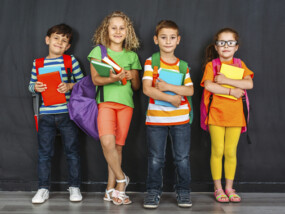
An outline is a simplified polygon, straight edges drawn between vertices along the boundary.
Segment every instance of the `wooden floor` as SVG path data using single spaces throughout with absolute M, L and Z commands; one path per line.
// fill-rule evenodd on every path
M 142 207 L 144 193 L 129 193 L 130 196 L 134 203 L 132 205 L 116 206 L 109 202 L 102 201 L 103 193 L 83 193 L 84 201 L 77 203 L 72 203 L 68 201 L 69 194 L 64 192 L 55 192 L 50 194 L 50 199 L 43 204 L 39 205 L 34 205 L 30 202 L 35 192 L 0 192 L 0 214 L 32 214 L 36 213 L 41 214 L 62 214 L 94 213 L 99 214 L 103 213 L 126 214 L 130 213 L 135 214 L 149 213 L 154 214 L 160 213 L 167 214 L 179 213 L 204 214 L 285 214 L 285 193 L 240 193 L 244 202 L 237 204 L 230 203 L 228 204 L 222 204 L 215 202 L 211 193 L 192 193 L 193 208 L 180 208 L 177 206 L 174 193 L 165 193 L 162 195 L 161 202 L 158 208 L 154 210 L 147 210 Z

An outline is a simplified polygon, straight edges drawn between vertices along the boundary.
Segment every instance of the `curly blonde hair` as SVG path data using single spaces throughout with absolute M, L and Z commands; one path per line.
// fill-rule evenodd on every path
M 114 11 L 106 17 L 104 19 L 100 25 L 95 32 L 93 36 L 92 40 L 95 45 L 99 45 L 100 44 L 105 46 L 108 47 L 110 43 L 108 32 L 109 23 L 111 18 L 118 17 L 122 18 L 125 22 L 126 23 L 127 33 L 126 38 L 123 43 L 123 48 L 124 48 L 128 51 L 133 50 L 137 50 L 139 47 L 139 41 L 137 37 L 132 23 L 129 17 L 124 13 L 120 11 Z

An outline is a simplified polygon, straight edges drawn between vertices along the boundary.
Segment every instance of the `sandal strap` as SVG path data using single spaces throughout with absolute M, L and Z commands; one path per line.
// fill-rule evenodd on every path
M 220 201 L 218 200 L 221 198 L 225 198 L 225 201 L 229 200 L 228 199 L 228 197 L 225 193 L 223 189 L 217 189 L 217 191 L 216 189 L 214 193 L 216 200 Z M 218 195 L 217 192 L 220 191 L 220 192 Z
M 227 198 L 227 195 L 223 194 L 220 194 L 216 196 L 216 199 L 220 199 L 222 197 Z
M 118 197 L 116 197 L 123 201 L 126 199 L 129 199 L 129 196 L 126 195 L 125 192 L 118 191 Z
M 126 177 L 125 173 L 123 173 L 124 175 L 124 179 L 118 180 L 116 178 L 116 182 L 119 183 L 127 183 L 127 175 Z
M 113 188 L 108 190 L 106 189 L 105 193 L 109 194 L 110 193 L 114 191 L 116 189 Z
M 228 189 L 227 188 L 226 193 L 230 200 L 232 197 L 240 199 L 240 197 L 237 193 L 236 195 L 235 189 Z
M 113 188 L 108 190 L 106 188 L 105 193 L 107 197 L 107 199 L 111 200 L 109 199 L 111 199 L 110 193 L 114 191 L 116 189 Z

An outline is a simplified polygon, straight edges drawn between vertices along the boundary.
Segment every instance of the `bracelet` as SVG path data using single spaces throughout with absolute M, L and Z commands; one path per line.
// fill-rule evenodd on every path
M 229 95 L 231 95 L 231 87 L 229 90 Z

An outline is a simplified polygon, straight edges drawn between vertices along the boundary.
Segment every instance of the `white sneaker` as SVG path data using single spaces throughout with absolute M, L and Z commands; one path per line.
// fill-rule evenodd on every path
M 35 204 L 40 204 L 45 202 L 49 197 L 49 191 L 48 189 L 40 188 L 42 189 L 38 189 L 37 193 L 35 195 L 32 199 L 32 203 Z
M 77 202 L 82 201 L 82 196 L 79 188 L 77 187 L 69 187 L 68 191 L 70 192 L 70 198 L 69 198 L 71 202 Z

